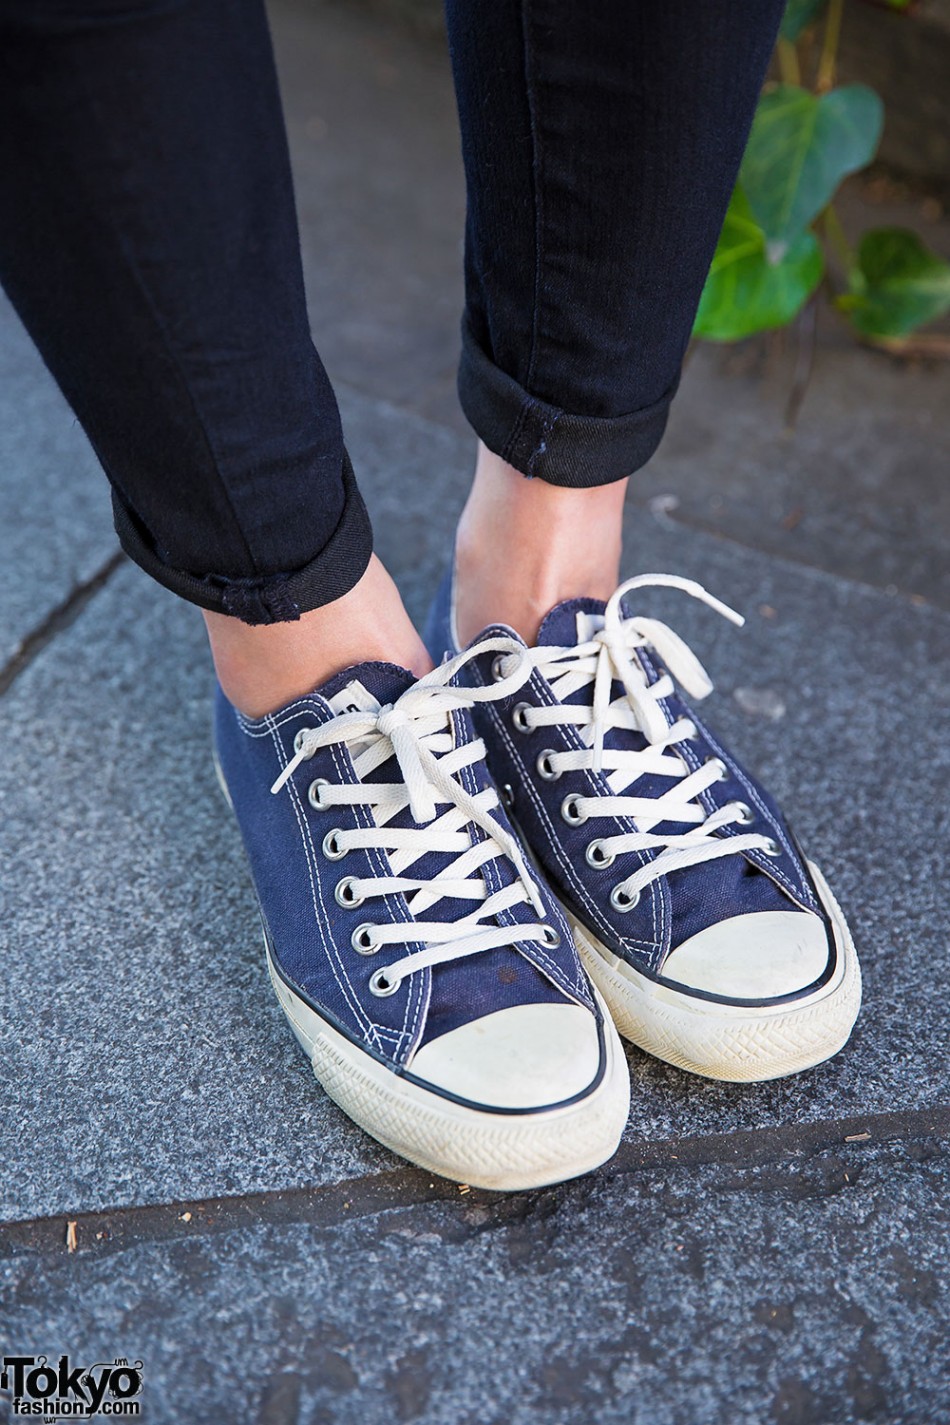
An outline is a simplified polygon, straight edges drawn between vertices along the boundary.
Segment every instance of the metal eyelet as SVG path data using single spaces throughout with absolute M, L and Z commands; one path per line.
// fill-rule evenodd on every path
M 511 810 L 514 806 L 515 800 L 515 792 L 510 784 L 505 783 L 500 786 L 500 795 L 502 803 L 507 810 Z
M 641 895 L 639 891 L 632 894 L 626 891 L 621 883 L 612 889 L 609 900 L 612 907 L 620 913 L 626 913 L 632 910 L 639 902 Z
M 561 772 L 554 769 L 550 763 L 550 758 L 555 755 L 552 749 L 544 749 L 539 755 L 536 762 L 536 768 L 539 775 L 542 779 L 549 781 L 557 781 L 561 775 Z
M 704 766 L 713 766 L 717 768 L 719 774 L 717 780 L 721 782 L 728 780 L 729 774 L 728 768 L 723 760 L 716 756 L 710 756 L 704 761 Z
M 388 972 L 384 969 L 380 969 L 371 976 L 369 982 L 370 993 L 377 997 L 387 997 L 393 994 L 399 989 L 401 982 L 398 978 L 390 980 L 387 976 Z
M 765 846 L 761 849 L 763 854 L 771 858 L 777 858 L 782 856 L 782 849 L 773 838 L 768 838 Z
M 322 801 L 319 794 L 320 788 L 331 785 L 325 778 L 316 778 L 309 786 L 307 795 L 309 804 L 315 809 L 321 811 L 329 810 L 327 804 Z
M 561 936 L 559 931 L 553 926 L 545 924 L 542 927 L 544 936 L 543 943 L 549 948 L 557 948 L 561 942 Z
M 755 820 L 755 816 L 752 810 L 747 803 L 738 801 L 731 804 L 736 815 L 736 819 L 742 825 L 749 825 Z
M 341 860 L 348 852 L 338 845 L 338 838 L 343 834 L 341 828 L 334 828 L 326 835 L 322 844 L 323 853 L 328 860 Z
M 531 709 L 531 705 L 522 701 L 514 707 L 511 714 L 511 719 L 513 727 L 519 732 L 526 733 L 530 732 L 531 728 L 526 719 L 526 715 Z
M 357 878 L 351 876 L 341 879 L 337 884 L 334 892 L 337 903 L 345 908 L 354 908 L 363 904 L 365 897 L 352 891 L 352 887 L 356 884 Z
M 502 681 L 505 675 L 502 669 L 502 665 L 508 655 L 500 653 L 493 657 L 491 665 L 491 677 L 494 682 L 498 682 Z
M 587 820 L 587 813 L 579 808 L 579 804 L 582 799 L 577 793 L 567 795 L 562 803 L 561 808 L 562 819 L 570 825 L 579 825 Z
M 589 843 L 585 851 L 585 859 L 588 865 L 595 869 L 601 869 L 611 866 L 616 858 L 616 853 L 609 851 L 605 851 L 603 842 L 598 839 Z
M 294 739 L 293 746 L 293 750 L 298 755 L 302 750 L 304 740 L 313 729 L 307 728 L 301 728 L 297 733 Z
M 371 936 L 376 927 L 373 923 L 362 923 L 351 934 L 351 945 L 359 954 L 367 956 L 376 954 L 380 947 Z

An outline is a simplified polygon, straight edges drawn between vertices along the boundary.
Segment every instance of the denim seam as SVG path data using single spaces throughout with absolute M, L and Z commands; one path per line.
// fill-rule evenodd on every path
M 522 402 L 518 414 L 500 453 L 502 459 L 509 464 L 514 464 L 510 457 L 514 454 L 518 439 L 524 426 L 531 403 L 530 396 Z
M 522 32 L 524 48 L 524 71 L 526 100 L 532 144 L 532 182 L 535 228 L 535 266 L 531 342 L 524 386 L 529 389 L 533 380 L 539 336 L 540 303 L 543 262 L 543 225 L 542 186 L 543 158 L 534 84 L 534 59 L 530 33 L 529 0 L 522 0 L 521 9 Z
M 347 453 L 343 455 L 344 510 L 323 548 L 300 568 L 255 576 L 232 577 L 216 574 L 197 574 L 166 564 L 153 547 L 146 527 L 139 528 L 138 518 L 113 487 L 113 514 L 122 547 L 139 566 L 159 583 L 200 607 L 237 616 L 252 624 L 264 624 L 299 618 L 302 604 L 307 608 L 321 607 L 346 592 L 363 566 L 362 558 L 353 559 L 353 550 L 358 544 L 368 563 L 372 549 L 372 535 L 367 515 Z M 248 609 L 245 599 L 248 594 L 257 594 L 261 608 Z
M 206 424 L 190 385 L 187 380 L 156 303 L 140 269 L 124 232 L 118 231 L 119 240 L 129 263 L 129 269 L 152 316 L 158 334 L 182 384 L 185 394 L 194 414 L 214 470 L 235 523 L 236 528 L 255 573 L 260 572 L 229 490 L 219 470 L 218 459 Z M 102 123 L 96 95 L 87 87 L 87 97 L 91 111 L 96 113 L 104 150 L 109 153 L 117 177 L 127 201 L 132 202 L 134 198 L 124 175 L 124 165 L 118 160 L 111 138 L 111 127 Z M 78 66 L 80 82 L 85 83 L 82 66 Z M 122 493 L 130 509 L 134 509 L 134 504 Z M 140 514 L 136 511 L 137 518 L 146 525 Z
M 529 477 L 533 477 L 535 464 L 545 453 L 547 449 L 548 438 L 552 435 L 564 411 L 558 410 L 551 419 L 546 415 L 542 415 L 542 429 L 540 439 L 535 446 L 529 458 L 526 473 Z

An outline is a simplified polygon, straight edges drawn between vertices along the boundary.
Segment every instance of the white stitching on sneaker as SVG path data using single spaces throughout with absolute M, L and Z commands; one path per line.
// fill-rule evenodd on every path
M 315 921 L 331 971 L 345 1000 L 366 1034 L 382 1049 L 378 1026 L 374 1025 L 363 1008 L 347 973 L 346 968 L 327 929 L 329 923 L 328 912 L 316 867 L 318 854 L 314 846 L 309 823 L 296 787 L 290 784 L 291 803 L 297 822 L 308 870 Z M 269 716 L 262 721 L 262 727 L 270 734 L 279 762 L 284 762 L 283 749 L 276 731 L 277 723 Z
M 798 870 L 802 878 L 800 885 L 791 880 L 773 860 L 761 865 L 760 869 L 781 884 L 791 897 L 806 908 L 818 911 L 818 906 L 814 896 L 810 891 L 802 869 L 799 855 L 787 836 L 781 823 L 767 808 L 754 784 L 712 734 L 707 726 L 696 720 L 704 738 L 728 767 L 737 781 L 745 788 L 746 793 L 759 810 L 762 817 L 772 828 L 786 854 Z
M 406 690 L 393 704 L 374 710 L 347 712 L 300 734 L 296 751 L 270 790 L 276 794 L 287 784 L 298 766 L 322 748 L 348 747 L 358 780 L 320 787 L 323 807 L 344 806 L 369 809 L 371 825 L 336 831 L 336 845 L 342 853 L 359 848 L 376 855 L 386 851 L 391 873 L 354 879 L 352 889 L 361 899 L 404 893 L 413 918 L 372 926 L 373 948 L 422 942 L 426 947 L 385 966 L 380 992 L 388 994 L 413 972 L 519 941 L 543 944 L 550 931 L 545 904 L 516 839 L 490 814 L 499 802 L 494 786 L 472 795 L 458 777 L 486 756 L 482 738 L 456 745 L 451 715 L 456 710 L 510 696 L 531 676 L 524 646 L 509 638 L 499 638 L 478 645 L 437 668 Z M 461 667 L 477 654 L 498 650 L 510 671 L 489 689 L 451 686 Z M 445 897 L 475 902 L 474 910 L 450 922 L 430 921 L 415 918 Z M 512 862 L 517 877 L 509 886 L 491 892 L 479 870 L 503 855 Z M 435 878 L 420 878 L 405 874 L 418 860 L 430 853 L 459 853 Z M 511 906 L 527 902 L 534 907 L 539 921 L 515 926 L 485 923 Z M 363 780 L 393 757 L 397 763 L 401 779 L 387 783 Z M 408 805 L 415 825 L 401 828 L 389 824 Z M 469 830 L 473 823 L 485 831 L 486 840 L 475 840 Z
M 758 833 L 715 835 L 742 819 L 736 803 L 709 812 L 698 799 L 719 777 L 714 765 L 693 769 L 678 749 L 697 730 L 686 717 L 670 723 L 662 705 L 674 690 L 673 677 L 695 698 L 702 699 L 713 689 L 708 674 L 682 639 L 666 623 L 640 616 L 622 618 L 621 599 L 632 589 L 654 585 L 681 589 L 741 625 L 744 619 L 693 581 L 672 575 L 650 574 L 633 577 L 618 588 L 606 606 L 603 625 L 590 640 L 567 648 L 542 645 L 528 651 L 529 659 L 545 677 L 560 700 L 555 707 L 532 708 L 525 716 L 530 727 L 573 727 L 579 730 L 584 750 L 553 753 L 548 761 L 555 772 L 584 770 L 605 773 L 612 795 L 577 798 L 577 810 L 585 819 L 629 817 L 635 819 L 637 831 L 598 839 L 607 852 L 652 852 L 654 858 L 612 889 L 635 902 L 648 885 L 673 871 L 736 853 L 765 850 L 771 839 Z M 648 745 L 640 751 L 605 748 L 605 736 L 612 728 L 641 731 Z M 658 797 L 629 795 L 628 789 L 646 774 L 671 779 L 671 788 Z M 633 650 L 643 647 L 654 650 L 668 671 L 650 685 Z M 569 696 L 594 684 L 591 705 L 567 703 Z M 686 832 L 654 834 L 653 828 L 667 821 L 692 827 Z M 620 697 L 611 700 L 612 684 L 618 680 L 624 689 Z

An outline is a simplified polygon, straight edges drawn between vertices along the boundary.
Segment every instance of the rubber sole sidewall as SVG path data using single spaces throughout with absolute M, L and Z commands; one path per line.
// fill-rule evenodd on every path
M 783 1077 L 816 1066 L 839 1052 L 847 1042 L 861 1005 L 861 975 L 857 955 L 846 921 L 820 871 L 809 863 L 816 887 L 833 924 L 841 965 L 829 985 L 803 1001 L 758 1009 L 731 1006 L 694 997 L 646 978 L 603 946 L 583 923 L 566 911 L 580 956 L 589 976 L 601 994 L 622 1036 L 652 1055 L 694 1074 L 723 1081 L 754 1082 Z
M 491 1190 L 512 1191 L 544 1186 L 584 1174 L 604 1164 L 615 1152 L 629 1112 L 630 1081 L 626 1058 L 606 1006 L 600 1004 L 605 1021 L 606 1071 L 600 1084 L 587 1097 L 574 1104 L 530 1114 L 505 1115 L 482 1111 L 458 1104 L 405 1079 L 357 1047 L 301 999 L 279 975 L 265 943 L 269 973 L 277 998 L 322 1087 L 344 1112 L 375 1139 L 405 1159 L 444 1177 Z

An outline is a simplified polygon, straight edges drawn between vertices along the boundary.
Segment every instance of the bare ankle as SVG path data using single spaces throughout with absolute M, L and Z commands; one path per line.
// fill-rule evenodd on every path
M 251 626 L 229 616 L 205 611 L 204 616 L 217 675 L 227 699 L 244 714 L 255 718 L 276 710 L 297 697 L 305 695 L 348 666 L 367 660 L 394 662 L 421 676 L 433 665 L 402 604 L 396 586 L 379 560 L 374 555 L 363 577 L 346 595 L 330 604 L 303 614 L 298 621 Z
M 466 643 L 489 622 L 505 622 L 532 643 L 545 613 L 560 600 L 585 595 L 606 600 L 619 582 L 622 516 L 627 480 L 588 489 L 570 489 L 527 479 L 480 444 L 475 479 L 459 524 L 457 543 L 458 620 L 460 637 Z

